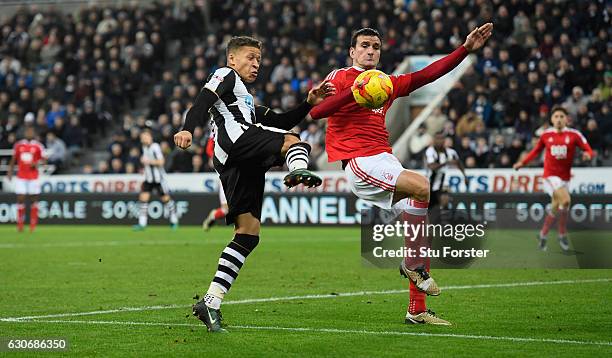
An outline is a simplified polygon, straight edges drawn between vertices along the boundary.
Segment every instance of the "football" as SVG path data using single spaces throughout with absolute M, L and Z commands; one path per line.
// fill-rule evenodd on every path
M 371 109 L 376 109 L 382 107 L 389 99 L 393 92 L 393 85 L 389 76 L 383 72 L 378 70 L 372 69 L 363 72 L 356 78 L 353 87 L 353 95 L 357 103 L 362 106 Z

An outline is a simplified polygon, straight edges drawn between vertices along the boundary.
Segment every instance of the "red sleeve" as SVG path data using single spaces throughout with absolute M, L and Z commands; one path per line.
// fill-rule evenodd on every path
M 407 96 L 413 91 L 438 79 L 452 70 L 467 57 L 468 53 L 464 46 L 460 46 L 450 54 L 434 62 L 421 70 L 412 73 L 395 76 L 396 80 L 394 86 L 395 97 Z
M 212 158 L 214 155 L 214 140 L 211 136 L 207 142 L 206 147 L 206 155 L 209 157 L 207 158 Z
M 528 164 L 531 161 L 537 156 L 539 155 L 539 154 L 545 147 L 543 136 L 540 136 L 540 137 L 537 144 L 536 145 L 527 155 L 522 161 L 524 165 Z
M 309 115 L 314 119 L 319 119 L 329 117 L 340 108 L 354 100 L 350 86 L 344 88 L 347 84 L 345 83 L 346 77 L 346 71 L 342 70 L 334 70 L 324 79 L 329 81 L 336 87 L 337 93 L 333 96 L 328 97 L 318 105 L 312 108 Z
M 354 98 L 350 87 L 349 87 L 332 96 L 328 97 L 319 104 L 313 107 L 310 112 L 310 116 L 314 119 L 319 119 L 328 117 L 334 113 L 340 108 L 354 101 Z
M 593 151 L 591 147 L 588 143 L 585 137 L 579 132 L 577 132 L 578 139 L 577 140 L 577 144 L 582 150 L 586 152 L 592 157 L 594 157 L 595 153 Z
M 15 143 L 13 147 L 13 156 L 15 159 L 16 162 L 18 159 L 18 150 L 19 144 L 17 143 Z

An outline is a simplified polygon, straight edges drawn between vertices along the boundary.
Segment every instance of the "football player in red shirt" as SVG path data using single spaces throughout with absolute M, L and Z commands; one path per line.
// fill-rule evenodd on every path
M 216 220 L 224 219 L 229 209 L 226 198 L 220 180 L 217 180 L 219 187 L 219 198 L 220 206 L 217 208 L 211 210 L 208 215 L 203 221 L 202 226 L 205 231 L 209 231 L 211 226 L 213 226 L 216 222 Z M 212 167 L 212 162 L 214 154 L 214 131 L 211 131 L 206 147 L 206 153 L 209 159 L 210 166 Z
M 311 110 L 310 115 L 315 119 L 328 117 L 326 136 L 326 149 L 330 162 L 341 160 L 352 191 L 359 197 L 383 209 L 401 210 L 408 221 L 415 225 L 425 222 L 430 194 L 430 184 L 425 177 L 415 172 L 404 169 L 398 159 L 392 153 L 385 124 L 385 114 L 396 98 L 409 95 L 413 91 L 435 80 L 454 69 L 468 54 L 481 48 L 492 34 L 493 24 L 489 23 L 475 29 L 468 35 L 464 44 L 447 56 L 416 72 L 390 76 L 393 83 L 393 94 L 382 108 L 372 110 L 359 106 L 353 99 L 351 90 L 357 76 L 365 70 L 374 69 L 378 65 L 381 54 L 382 37 L 376 30 L 368 28 L 360 29 L 353 34 L 351 41 L 350 56 L 354 66 L 333 71 L 325 79 L 332 82 L 339 94 L 330 97 Z M 429 276 L 429 260 L 425 258 L 406 258 L 399 269 L 402 274 L 410 279 L 410 300 L 405 322 L 409 324 L 418 323 L 449 325 L 448 321 L 439 318 L 425 307 L 425 295 L 438 295 L 440 291 L 434 280 Z M 411 241 L 407 239 L 407 244 L 421 246 L 426 239 L 418 236 Z
M 38 221 L 38 197 L 40 193 L 40 187 L 38 165 L 44 162 L 44 146 L 39 141 L 35 140 L 35 132 L 33 127 L 27 126 L 24 133 L 25 138 L 14 144 L 13 156 L 10 161 L 7 175 L 7 179 L 11 181 L 13 172 L 13 168 L 16 162 L 18 168 L 14 186 L 17 197 L 17 228 L 19 232 L 23 231 L 25 216 L 26 204 L 26 199 L 31 202 L 30 213 L 30 232 L 34 231 Z
M 544 190 L 552 197 L 551 209 L 546 217 L 542 228 L 538 235 L 539 247 L 542 251 L 547 249 L 547 235 L 557 216 L 559 217 L 558 228 L 558 239 L 560 247 L 566 252 L 569 248 L 569 242 L 567 238 L 567 225 L 568 211 L 570 207 L 570 197 L 568 186 L 571 175 L 571 169 L 576 147 L 583 149 L 582 159 L 586 161 L 591 160 L 594 153 L 584 136 L 578 130 L 567 127 L 568 119 L 568 113 L 565 108 L 557 106 L 551 110 L 551 120 L 553 127 L 543 132 L 534 148 L 525 157 L 514 164 L 513 168 L 517 170 L 526 165 L 535 158 L 545 149 L 543 181 Z

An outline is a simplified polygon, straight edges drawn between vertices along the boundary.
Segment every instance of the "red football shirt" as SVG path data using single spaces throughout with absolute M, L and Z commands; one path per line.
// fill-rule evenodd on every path
M 39 175 L 38 169 L 38 165 L 42 158 L 44 148 L 42 144 L 35 140 L 28 141 L 24 139 L 17 142 L 14 146 L 13 154 L 18 167 L 17 174 L 18 178 L 29 180 L 37 179 Z
M 360 106 L 354 101 L 350 89 L 356 78 L 363 70 L 357 67 L 349 67 L 333 71 L 325 78 L 335 85 L 338 94 L 328 98 L 311 110 L 310 114 L 313 119 L 328 117 L 326 136 L 326 149 L 329 161 L 346 160 L 358 157 L 370 156 L 386 152 L 392 152 L 389 142 L 389 135 L 385 125 L 385 114 L 396 98 L 409 95 L 413 91 L 426 84 L 434 81 L 454 68 L 467 56 L 468 51 L 461 46 L 450 54 L 419 71 L 390 77 L 393 84 L 393 93 L 391 97 L 383 107 L 378 109 L 369 109 Z
M 330 162 L 358 157 L 375 155 L 384 152 L 392 152 L 388 139 L 389 135 L 385 125 L 385 116 L 387 111 L 400 91 L 399 87 L 409 82 L 409 75 L 402 75 L 407 78 L 403 81 L 399 81 L 397 76 L 391 76 L 394 89 L 393 94 L 383 107 L 378 109 L 368 109 L 359 105 L 353 101 L 339 108 L 332 116 L 328 118 L 326 138 L 326 148 Z M 357 77 L 363 70 L 356 67 L 348 67 L 331 72 L 326 79 L 332 82 L 338 91 L 351 87 Z
M 586 152 L 593 156 L 593 151 L 584 136 L 577 130 L 567 127 L 558 132 L 554 127 L 543 132 L 536 146 L 528 154 L 523 161 L 524 165 L 528 163 L 532 160 L 545 148 L 544 167 L 543 177 L 557 176 L 565 181 L 569 181 L 571 177 L 571 169 L 576 147 L 579 147 Z

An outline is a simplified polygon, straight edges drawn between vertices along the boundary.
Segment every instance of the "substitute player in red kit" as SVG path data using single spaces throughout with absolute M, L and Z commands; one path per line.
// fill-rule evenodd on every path
M 223 189 L 222 185 L 220 180 L 217 180 L 219 188 L 219 193 L 218 191 L 220 206 L 214 209 L 212 209 L 204 220 L 202 226 L 205 231 L 209 231 L 211 226 L 215 224 L 217 220 L 221 220 L 228 214 L 229 208 Z M 211 131 L 206 147 L 206 153 L 209 159 L 209 161 L 212 165 L 212 159 L 214 156 L 214 130 Z
M 33 127 L 26 127 L 24 134 L 26 138 L 19 141 L 14 145 L 13 156 L 10 161 L 7 176 L 8 180 L 11 181 L 13 172 L 13 168 L 16 162 L 18 168 L 14 186 L 17 197 L 17 228 L 19 232 L 23 231 L 25 218 L 26 202 L 28 198 L 30 202 L 30 233 L 35 230 L 38 220 L 38 199 L 40 192 L 40 187 L 38 166 L 44 161 L 44 146 L 39 141 L 35 140 L 35 132 Z
M 557 106 L 551 110 L 551 120 L 553 127 L 543 132 L 538 142 L 531 152 L 523 159 L 514 164 L 513 168 L 517 170 L 524 166 L 534 159 L 545 149 L 543 183 L 544 190 L 552 197 L 551 209 L 546 217 L 542 228 L 538 235 L 539 247 L 542 251 L 547 249 L 547 236 L 550 228 L 558 215 L 558 242 L 563 251 L 569 250 L 569 242 L 567 238 L 567 228 L 568 212 L 570 205 L 570 197 L 568 186 L 571 176 L 571 169 L 576 147 L 583 149 L 582 159 L 586 161 L 591 160 L 594 154 L 592 149 L 585 138 L 578 130 L 567 127 L 568 119 L 568 113 L 565 108 Z
M 491 35 L 493 26 L 490 22 L 475 29 L 468 35 L 464 44 L 447 56 L 416 72 L 391 77 L 394 90 L 392 95 L 382 108 L 371 110 L 360 106 L 354 101 L 351 90 L 357 76 L 365 70 L 374 69 L 378 65 L 381 53 L 382 37 L 375 29 L 364 28 L 355 32 L 351 39 L 350 56 L 354 66 L 333 71 L 325 78 L 335 86 L 339 93 L 330 97 L 311 110 L 310 115 L 315 119 L 328 117 L 326 137 L 326 149 L 330 162 L 341 160 L 352 191 L 359 197 L 383 209 L 403 210 L 406 218 L 414 224 L 423 223 L 426 219 L 430 195 L 430 185 L 425 177 L 415 172 L 404 169 L 399 161 L 392 153 L 385 124 L 385 114 L 396 98 L 409 95 L 413 91 L 439 78 L 453 69 L 471 52 L 480 49 Z M 426 295 L 440 295 L 440 290 L 429 273 L 429 260 L 424 258 L 414 259 L 406 258 L 400 268 L 400 273 L 410 279 L 410 300 L 405 320 L 407 324 L 422 323 L 442 325 L 451 325 L 448 321 L 442 319 L 426 308 L 425 299 Z M 417 237 L 415 242 L 422 242 L 427 238 Z

